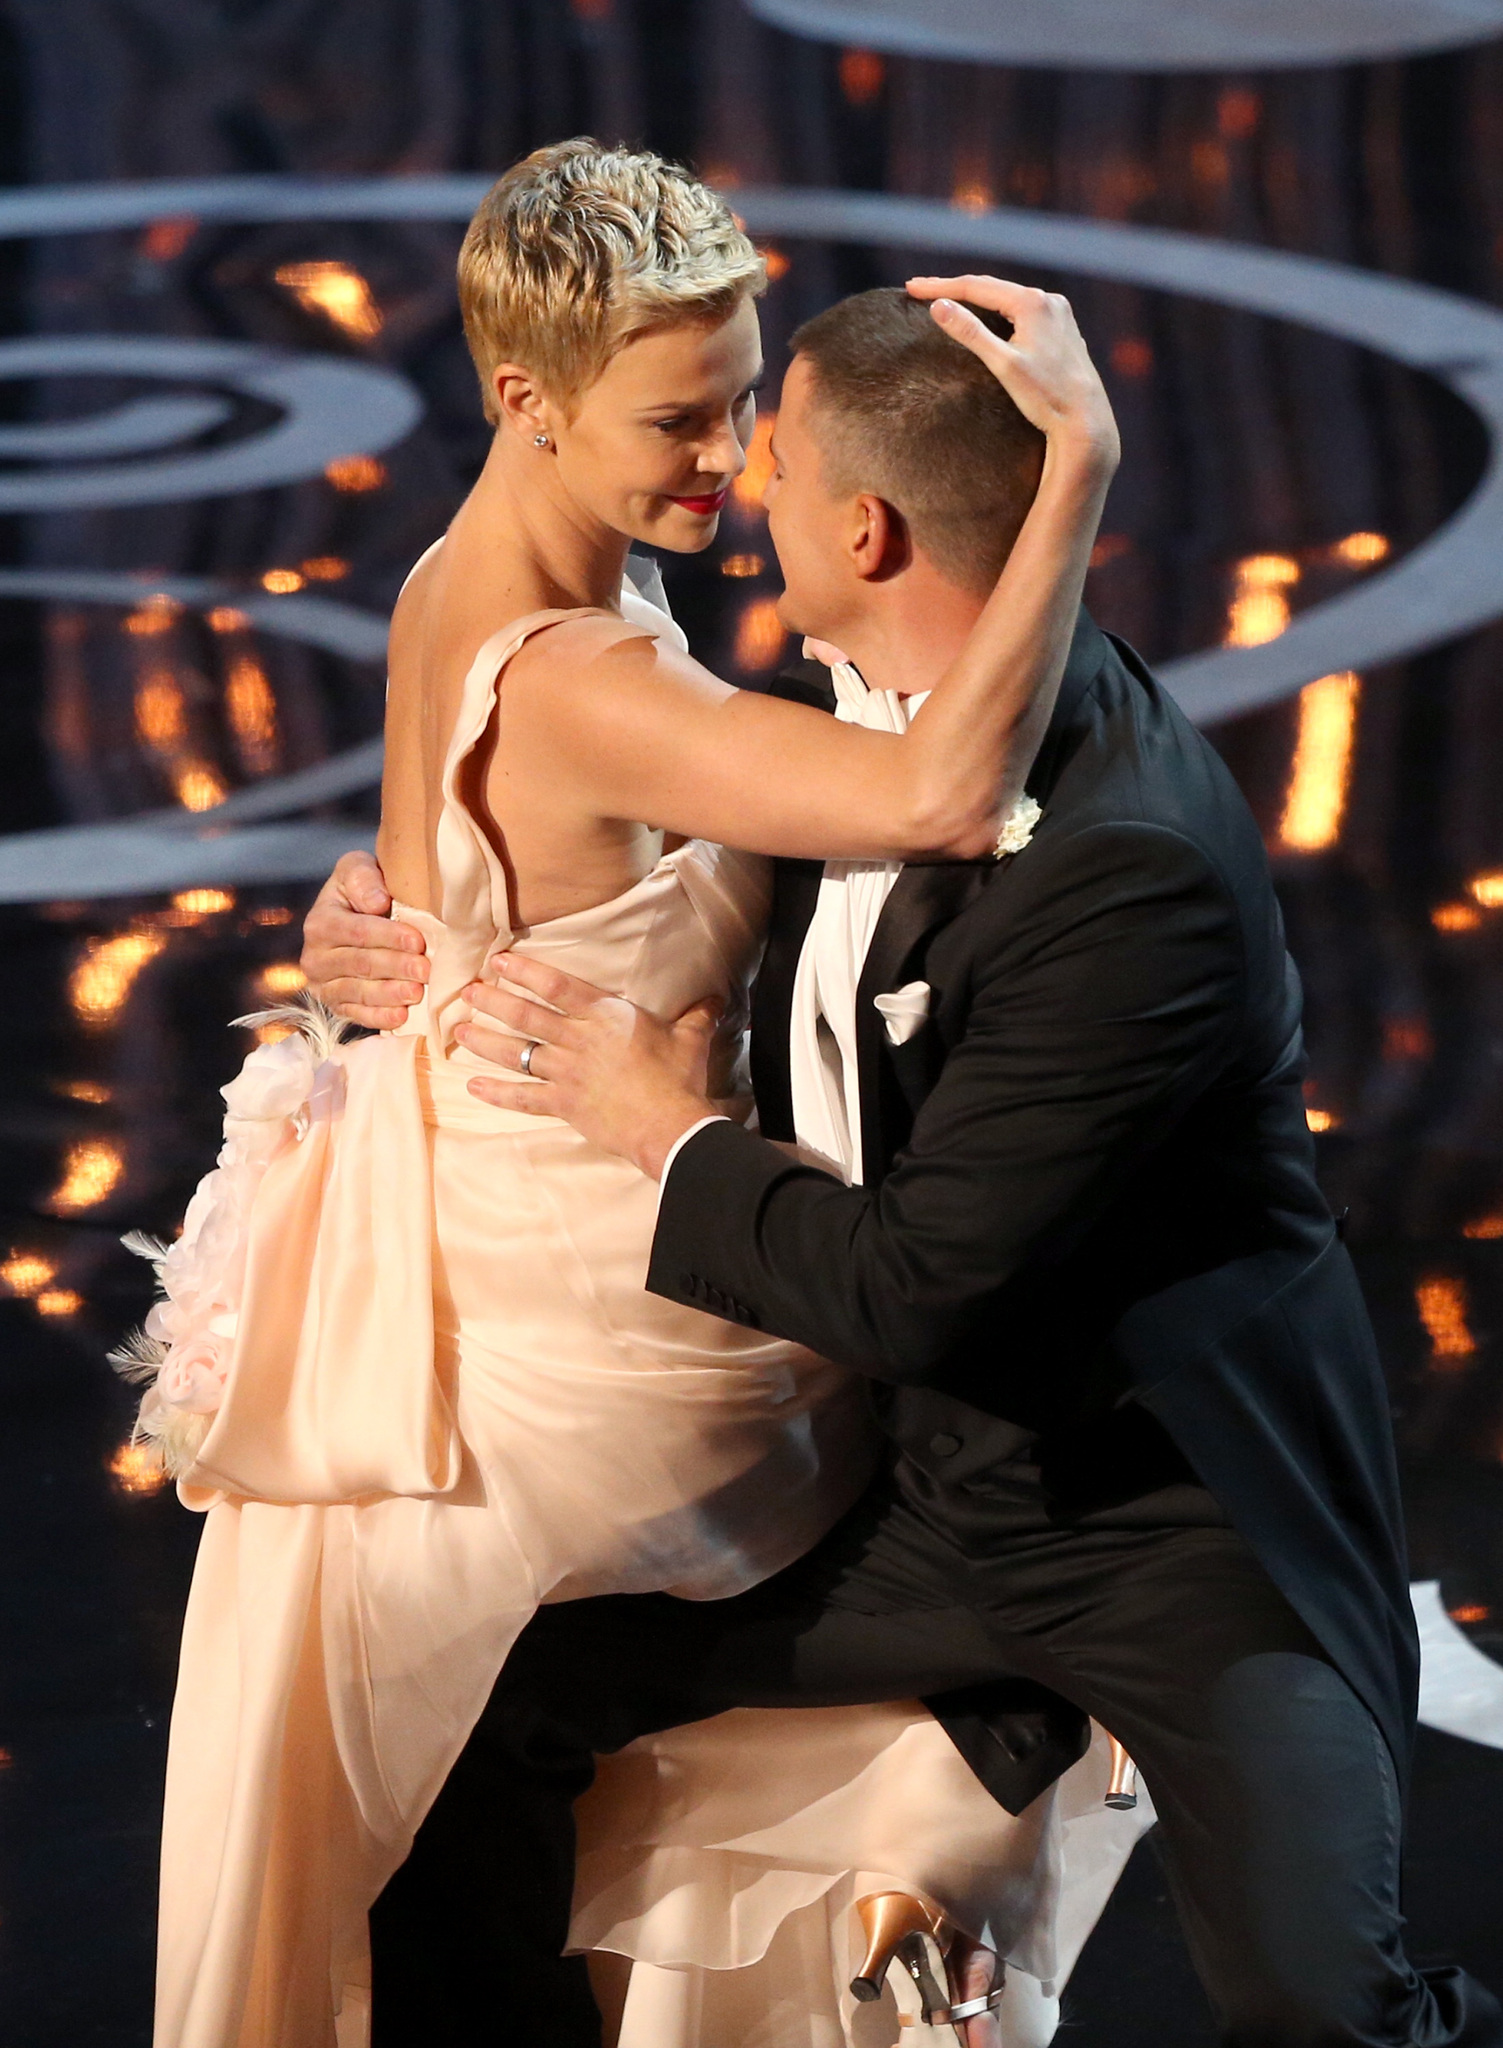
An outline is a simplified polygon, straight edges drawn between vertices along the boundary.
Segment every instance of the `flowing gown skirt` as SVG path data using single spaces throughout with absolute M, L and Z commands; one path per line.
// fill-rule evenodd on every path
M 398 1863 L 478 1715 L 510 1647 L 541 1599 L 664 1589 L 708 1599 L 742 1590 L 800 1555 L 859 1491 L 870 1461 L 859 1391 L 848 1376 L 794 1347 L 649 1296 L 641 1286 L 657 1191 L 630 1166 L 589 1149 L 568 1127 L 489 1109 L 412 1037 L 369 1039 L 340 1052 L 346 1080 L 337 1112 L 284 1139 L 253 1197 L 229 1384 L 182 1491 L 207 1516 L 185 1627 L 169 1757 L 157 2033 L 159 2048 L 320 2048 L 361 2039 L 367 1908 Z M 411 1259 L 393 1290 L 369 1248 L 419 1243 L 430 1288 L 413 1312 Z
M 890 1993 L 877 2005 L 858 2004 L 848 1988 L 860 1960 L 855 1902 L 873 1891 L 917 1887 L 1007 1961 L 1006 1991 L 998 2017 L 1004 2048 L 1045 2048 L 1058 2025 L 1059 1995 L 1134 1843 L 1153 1818 L 1145 1797 L 1135 1812 L 1105 1807 L 1112 1762 L 1105 1734 L 1059 1784 L 1013 1820 L 987 1800 L 938 1723 L 913 1701 L 882 1705 L 793 1711 L 743 1710 L 647 1739 L 609 1760 L 579 1809 L 580 1857 L 572 1946 L 633 1957 L 618 2048 L 895 2048 L 918 2048 L 928 2034 L 903 2031 Z
M 245 1211 L 237 1331 L 227 1386 L 181 1491 L 207 1515 L 185 1627 L 170 1747 L 163 1850 L 157 2048 L 363 2048 L 368 2016 L 367 1910 L 400 1861 L 482 1708 L 510 1647 L 540 1601 L 648 1589 L 725 1598 L 783 1567 L 815 1542 L 865 1483 L 871 1442 L 857 1383 L 807 1352 L 647 1294 L 641 1285 L 657 1190 L 629 1165 L 594 1151 L 564 1125 L 496 1111 L 467 1093 L 464 1070 L 433 1066 L 420 1039 L 392 1036 L 339 1049 L 342 1084 L 296 1106 Z M 818 2048 L 808 2024 L 838 2025 L 846 1902 L 880 1882 L 919 1886 L 1043 1981 L 1062 1973 L 1055 1940 L 1062 1820 L 1050 1800 L 1016 1822 L 993 1803 L 920 1707 L 883 1707 L 730 1716 L 655 1738 L 607 1764 L 587 1824 L 576 1939 L 642 1959 L 639 2010 L 660 1967 L 659 1994 L 807 2015 L 775 2048 Z M 1104 1896 L 1138 1829 L 1133 1816 L 1114 1817 L 1080 1896 Z M 238 1226 L 223 1197 L 190 1216 L 185 1262 Z M 777 1980 L 799 1945 L 823 1952 L 812 1984 Z M 643 2048 L 674 2048 L 661 2017 L 634 2024 Z

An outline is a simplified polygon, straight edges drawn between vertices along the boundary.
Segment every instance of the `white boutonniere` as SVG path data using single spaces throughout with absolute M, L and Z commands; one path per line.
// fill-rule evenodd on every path
M 1021 851 L 1029 844 L 1042 815 L 1042 807 L 1034 798 L 1025 795 L 1017 801 L 999 832 L 993 851 L 993 858 L 1000 860 Z

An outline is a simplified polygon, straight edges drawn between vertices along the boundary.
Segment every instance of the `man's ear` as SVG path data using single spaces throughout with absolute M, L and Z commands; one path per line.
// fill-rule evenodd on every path
M 856 573 L 864 580 L 883 581 L 900 572 L 912 559 L 912 546 L 906 520 L 890 503 L 872 494 L 862 493 L 855 499 L 851 552 Z
M 551 441 L 554 435 L 555 409 L 529 372 L 515 364 L 505 363 L 496 366 L 490 377 L 498 423 L 532 442 L 539 433 L 546 433 Z

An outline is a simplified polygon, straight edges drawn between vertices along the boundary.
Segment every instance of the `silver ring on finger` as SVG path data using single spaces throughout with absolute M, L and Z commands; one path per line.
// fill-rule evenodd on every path
M 529 1041 L 525 1045 L 519 1058 L 519 1066 L 522 1073 L 530 1078 L 534 1078 L 532 1074 L 532 1058 L 540 1043 L 539 1041 Z

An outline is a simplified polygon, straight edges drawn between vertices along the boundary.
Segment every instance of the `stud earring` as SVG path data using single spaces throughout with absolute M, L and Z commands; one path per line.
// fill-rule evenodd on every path
M 546 448 L 549 444 L 549 438 L 547 434 L 540 432 L 534 436 L 534 446 L 541 448 Z

